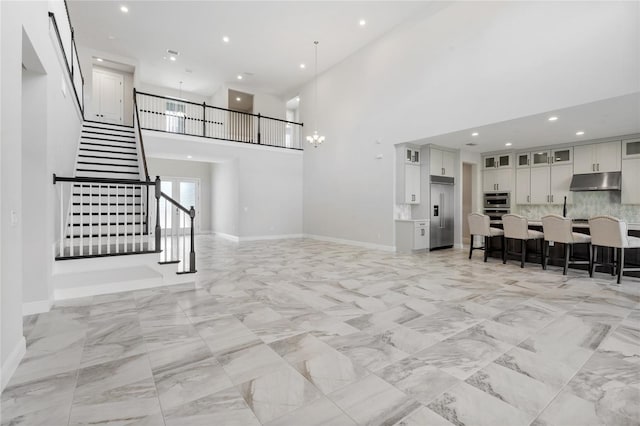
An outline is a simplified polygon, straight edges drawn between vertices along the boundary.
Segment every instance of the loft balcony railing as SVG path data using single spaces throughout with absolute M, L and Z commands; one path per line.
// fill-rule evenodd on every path
M 302 150 L 303 134 L 302 130 L 303 124 L 265 116 L 241 112 L 212 106 L 205 103 L 200 104 L 175 98 L 134 91 L 138 116 L 141 129 L 196 136 L 245 143 L 292 149 Z
M 67 71 L 71 81 L 74 94 L 82 116 L 84 117 L 84 78 L 80 64 L 75 39 L 74 31 L 68 11 L 66 1 L 62 2 L 50 2 L 50 7 L 54 10 L 48 12 L 49 18 L 59 44 Z

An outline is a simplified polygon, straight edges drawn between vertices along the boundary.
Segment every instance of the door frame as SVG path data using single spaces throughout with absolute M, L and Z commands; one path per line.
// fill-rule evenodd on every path
M 179 197 L 179 182 L 192 182 L 196 184 L 196 202 L 194 207 L 197 212 L 201 212 L 201 179 L 194 177 L 185 177 L 165 176 L 161 176 L 161 182 L 172 182 L 172 192 L 171 197 L 182 205 L 182 203 Z M 197 213 L 194 223 L 194 232 L 199 233 L 201 220 L 199 220 L 199 216 Z M 178 216 L 176 212 L 176 214 L 171 216 L 172 225 Z M 176 185 L 177 183 L 177 192 L 173 192 L 176 190 Z M 162 228 L 163 231 L 168 228 Z M 191 206 L 183 206 L 188 208 Z
M 120 117 L 119 124 L 124 124 L 124 102 L 125 98 L 124 93 L 124 75 L 120 73 L 103 68 L 99 68 L 94 66 L 92 69 L 92 104 L 94 111 L 96 121 L 105 122 L 102 118 L 97 115 L 101 113 L 98 110 L 100 106 L 100 102 L 96 102 L 95 96 L 96 92 L 96 80 L 94 77 L 95 73 L 110 75 L 119 78 L 121 81 L 121 88 L 120 111 Z

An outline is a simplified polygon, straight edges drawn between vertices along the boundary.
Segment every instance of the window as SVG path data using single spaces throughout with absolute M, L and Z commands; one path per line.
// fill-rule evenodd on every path
M 174 101 L 167 101 L 165 115 L 166 113 L 166 132 L 185 133 L 185 121 L 186 117 L 185 110 L 185 104 Z
M 199 231 L 200 207 L 200 180 L 195 178 L 182 178 L 162 177 L 161 186 L 162 192 L 172 198 L 183 206 L 188 209 L 193 206 L 197 212 L 194 223 L 195 231 Z M 183 214 L 179 214 L 177 209 L 170 205 L 167 209 L 165 221 L 165 203 L 160 203 L 160 224 L 162 229 L 170 229 L 174 223 L 179 223 L 180 228 L 190 228 L 190 220 Z

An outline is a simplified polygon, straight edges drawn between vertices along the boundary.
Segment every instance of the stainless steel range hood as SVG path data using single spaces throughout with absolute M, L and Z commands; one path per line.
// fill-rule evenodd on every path
M 602 173 L 576 174 L 571 178 L 570 191 L 621 191 L 621 172 L 604 172 Z

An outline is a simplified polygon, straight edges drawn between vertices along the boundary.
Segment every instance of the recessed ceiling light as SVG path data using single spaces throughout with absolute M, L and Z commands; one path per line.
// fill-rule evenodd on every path
M 101 62 L 103 62 L 103 59 L 101 58 L 96 58 L 96 61 Z
M 366 24 L 366 20 L 362 19 L 359 20 L 359 25 L 361 26 L 365 26 Z
M 581 136 L 585 134 L 585 132 L 583 131 L 580 131 L 576 132 L 576 134 L 577 136 Z
M 227 36 L 223 36 L 223 38 L 222 39 L 224 43 L 228 43 L 230 42 L 230 38 Z
M 298 101 L 300 101 L 300 97 L 296 97 L 296 101 L 300 102 Z
M 170 56 L 169 58 L 171 61 L 175 61 L 178 59 L 174 56 Z
M 301 63 L 300 66 L 301 69 L 305 69 L 306 67 L 307 66 L 303 63 Z
M 558 120 L 558 117 L 556 116 L 552 116 L 548 118 L 548 121 L 554 121 Z
M 237 79 L 240 80 L 244 79 L 243 78 L 243 76 L 241 75 L 237 75 Z
M 511 142 L 507 142 L 506 144 L 505 142 L 505 146 L 510 147 L 508 146 L 512 146 L 512 143 Z
M 110 40 L 114 40 L 117 38 L 113 35 L 109 35 L 108 38 Z
M 479 135 L 479 133 L 478 132 L 474 132 L 470 135 L 474 136 L 474 137 Z
M 126 13 L 128 13 L 129 10 L 128 7 L 127 7 L 123 5 L 123 6 L 120 7 L 121 12 Z
M 193 158 L 192 155 L 187 155 L 188 160 L 189 159 L 192 159 Z
M 239 102 L 241 101 L 241 98 L 240 97 L 236 97 L 236 101 Z

